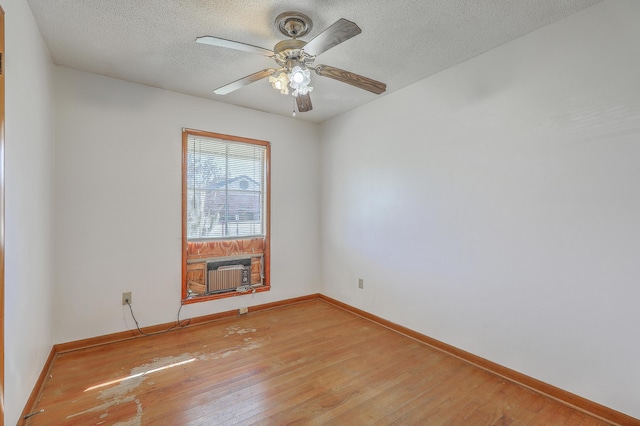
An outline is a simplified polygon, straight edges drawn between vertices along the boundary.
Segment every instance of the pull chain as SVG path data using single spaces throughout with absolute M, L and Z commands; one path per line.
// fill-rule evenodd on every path
M 296 116 L 295 107 L 295 98 L 296 97 L 292 96 L 292 100 L 293 102 L 292 101 L 293 108 L 292 106 L 293 110 L 292 115 L 294 117 Z

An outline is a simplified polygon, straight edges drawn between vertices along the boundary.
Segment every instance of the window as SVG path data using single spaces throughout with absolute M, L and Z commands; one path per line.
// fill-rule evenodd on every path
M 194 130 L 184 129 L 183 134 L 183 271 L 182 295 L 185 302 L 197 301 L 269 290 L 269 172 L 270 146 L 268 142 Z
M 189 135 L 187 142 L 187 237 L 189 241 L 204 239 L 238 237 L 264 236 L 265 180 L 265 158 L 266 146 L 233 142 L 201 136 Z

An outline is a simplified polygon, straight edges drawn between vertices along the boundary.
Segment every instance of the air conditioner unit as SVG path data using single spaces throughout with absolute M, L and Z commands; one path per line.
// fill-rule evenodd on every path
M 251 258 L 241 259 L 213 261 L 207 262 L 207 293 L 217 293 L 235 290 L 237 287 L 251 284 L 250 280 L 251 274 Z

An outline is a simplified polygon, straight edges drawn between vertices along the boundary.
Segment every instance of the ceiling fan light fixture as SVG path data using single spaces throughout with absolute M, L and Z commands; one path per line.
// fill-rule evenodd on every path
M 276 77 L 272 77 L 274 76 L 269 77 L 269 81 L 274 89 L 279 90 L 281 94 L 285 94 L 285 95 L 289 93 L 288 89 L 289 79 L 286 72 L 282 72 Z
M 292 95 L 295 97 L 300 96 L 298 95 L 302 96 L 306 95 L 312 91 L 313 91 L 313 87 L 309 86 L 300 86 L 292 92 Z
M 311 81 L 310 76 L 310 72 L 308 69 L 298 66 L 294 66 L 290 71 L 288 75 L 289 83 L 290 87 L 295 91 L 291 94 L 296 97 L 299 95 L 305 95 L 312 91 L 313 87 L 309 86 Z
M 304 75 L 302 71 L 302 70 L 299 69 L 294 72 L 292 72 L 292 81 L 295 83 L 299 84 L 303 82 L 304 80 Z

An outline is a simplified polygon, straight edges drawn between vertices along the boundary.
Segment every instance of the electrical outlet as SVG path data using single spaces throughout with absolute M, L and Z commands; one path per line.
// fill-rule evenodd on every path
M 122 305 L 127 305 L 127 300 L 129 304 L 132 304 L 132 293 L 130 292 L 123 292 L 122 295 Z
M 364 287 L 363 279 L 361 278 L 359 278 L 358 281 L 358 287 L 361 289 L 365 288 Z
M 243 307 L 239 308 L 239 314 L 247 314 L 248 312 L 248 307 Z

